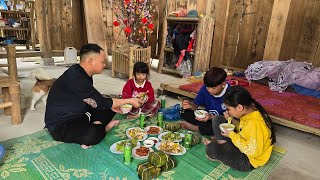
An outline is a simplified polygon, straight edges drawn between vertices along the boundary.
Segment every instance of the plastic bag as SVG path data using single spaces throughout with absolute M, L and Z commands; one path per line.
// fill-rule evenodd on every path
M 162 112 L 164 117 L 164 120 L 171 121 L 173 121 L 181 119 L 180 114 L 179 112 L 181 107 L 180 104 L 177 104 L 168 108 L 163 108 L 159 109 L 159 112 Z
M 191 76 L 192 69 L 192 65 L 190 60 L 188 59 L 184 61 L 180 64 L 181 65 L 177 67 L 177 71 L 184 77 L 188 77 Z

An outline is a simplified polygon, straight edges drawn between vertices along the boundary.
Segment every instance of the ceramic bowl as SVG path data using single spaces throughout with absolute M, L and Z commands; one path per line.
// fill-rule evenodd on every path
M 154 141 L 154 144 L 156 144 L 161 141 L 156 137 L 149 137 L 148 140 L 150 140 Z
M 132 105 L 130 104 L 124 104 L 126 105 L 122 105 L 120 108 L 121 111 L 125 114 L 129 113 L 131 111 L 132 107 Z
M 203 110 L 195 110 L 194 113 L 196 117 L 201 119 L 206 117 L 207 111 Z
M 144 146 L 149 148 L 153 146 L 154 145 L 154 141 L 152 139 L 148 139 L 143 141 Z
M 227 130 L 230 131 L 234 131 L 235 127 L 235 125 L 231 124 L 228 125 L 228 123 L 223 123 L 219 125 L 219 127 L 222 132 L 226 132 Z

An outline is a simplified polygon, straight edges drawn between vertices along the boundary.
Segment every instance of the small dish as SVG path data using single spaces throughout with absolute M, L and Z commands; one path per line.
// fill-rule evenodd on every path
M 160 140 L 156 137 L 149 137 L 148 140 L 150 140 L 154 141 L 154 144 L 157 144 Z
M 154 145 L 154 141 L 150 139 L 145 140 L 143 142 L 144 146 L 149 148 L 153 146 Z

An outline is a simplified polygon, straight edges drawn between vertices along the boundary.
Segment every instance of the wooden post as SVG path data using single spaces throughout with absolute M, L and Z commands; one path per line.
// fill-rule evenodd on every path
M 286 23 L 288 19 L 289 10 L 290 6 L 292 0 L 275 0 L 272 12 L 270 24 L 268 32 L 267 40 L 265 48 L 264 55 L 263 59 L 268 60 L 278 60 L 280 55 L 281 49 L 281 47 L 283 43 L 283 39 L 285 31 Z
M 166 18 L 167 17 L 163 18 L 163 23 L 161 24 L 163 24 L 161 41 L 160 54 L 158 66 L 158 73 L 161 73 L 162 71 L 163 66 L 164 62 L 164 58 L 165 52 L 164 54 L 164 49 L 166 45 L 167 29 L 167 22 Z
M 108 59 L 106 36 L 106 28 L 103 21 L 102 6 L 101 0 L 83 0 L 84 5 L 84 9 L 86 25 L 87 34 L 88 42 L 91 43 L 95 43 L 102 47 L 105 51 L 106 57 Z M 106 62 L 106 69 L 107 67 L 108 61 L 107 59 Z
M 160 3 L 159 6 L 159 18 L 158 23 L 159 21 L 158 32 L 158 44 L 157 55 L 159 54 L 160 56 L 160 53 L 162 45 L 162 36 L 161 36 L 163 33 L 163 23 L 165 19 L 166 15 L 166 1 L 163 0 L 158 2 Z
M 31 35 L 31 42 L 32 50 L 35 51 L 36 38 L 35 21 L 34 22 L 35 16 L 35 12 L 34 8 L 35 10 L 34 2 L 29 1 L 28 3 L 30 11 L 30 19 Z
M 50 19 L 54 17 L 49 17 L 49 8 L 50 4 L 49 2 L 48 4 L 46 0 L 36 0 L 35 3 L 35 8 L 37 19 L 36 17 L 37 25 L 38 35 L 40 46 L 41 52 L 42 50 L 42 55 L 41 55 L 44 65 L 54 65 L 54 60 L 52 57 L 51 37 L 50 36 Z
M 16 58 L 16 50 L 15 45 L 8 45 L 7 48 L 7 59 L 9 66 L 8 68 L 9 76 L 10 77 L 12 81 L 18 81 L 17 69 Z
M 17 85 L 10 87 L 9 88 L 9 92 L 12 104 L 11 109 L 11 113 L 12 123 L 15 125 L 20 124 L 22 121 L 20 105 L 20 86 L 18 83 Z
M 133 47 L 130 47 L 129 56 L 129 74 L 128 72 L 129 79 L 132 79 L 133 75 L 133 69 L 134 64 L 133 60 L 134 62 L 134 57 L 133 53 L 134 49 Z

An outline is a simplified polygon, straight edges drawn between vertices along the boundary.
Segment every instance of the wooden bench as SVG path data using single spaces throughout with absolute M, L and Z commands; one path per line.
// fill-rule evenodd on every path
M 5 64 L 0 64 L 0 68 L 5 67 L 9 68 L 8 69 L 8 74 L 9 75 L 5 74 L 4 75 L 0 74 L 0 87 L 2 91 L 2 94 L 0 94 L 0 98 L 2 99 L 2 103 L 0 103 L 0 108 L 4 108 L 4 114 L 7 115 L 11 115 L 12 123 L 15 125 L 22 123 L 21 111 L 20 106 L 20 84 L 18 80 L 17 70 L 16 57 L 16 50 L 14 45 L 9 45 L 5 48 L 7 48 L 7 63 Z

